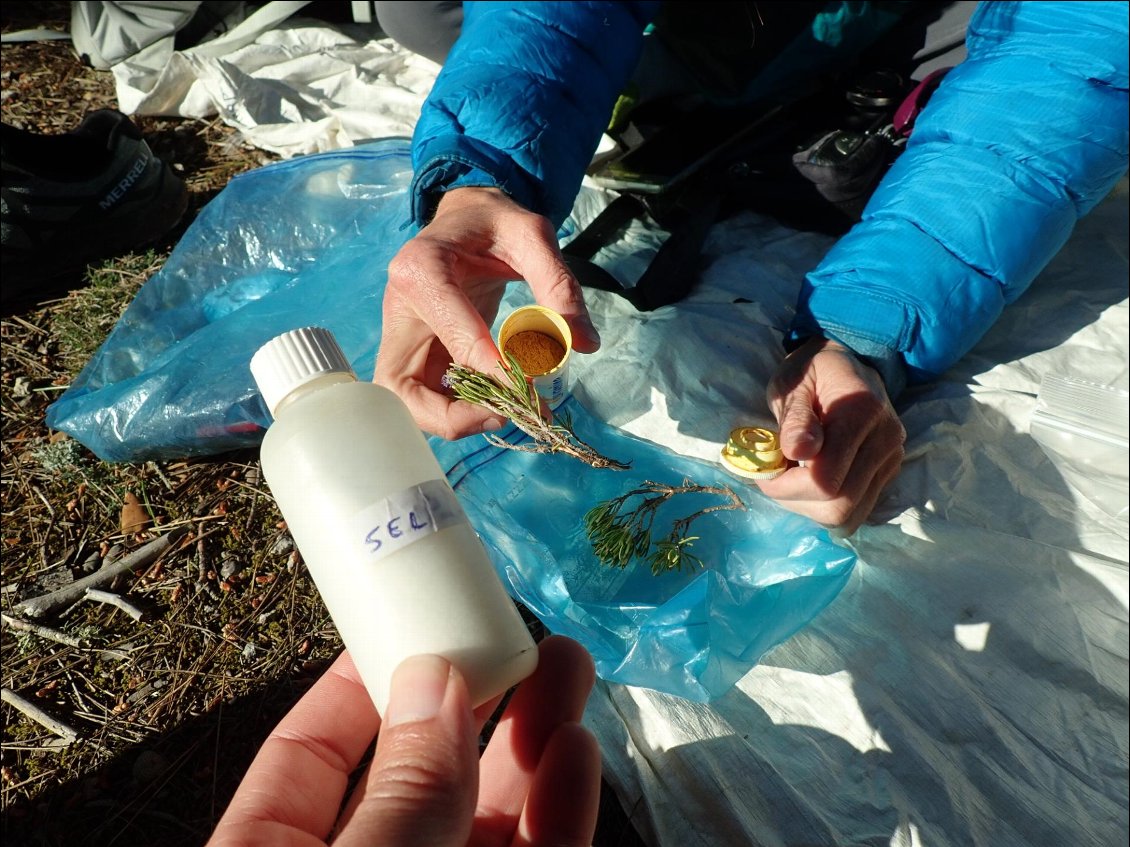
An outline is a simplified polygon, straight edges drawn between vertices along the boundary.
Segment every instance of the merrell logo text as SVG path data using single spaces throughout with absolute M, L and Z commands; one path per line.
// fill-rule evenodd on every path
M 115 205 L 137 180 L 145 169 L 146 159 L 140 156 L 125 176 L 99 203 L 101 209 L 106 210 Z

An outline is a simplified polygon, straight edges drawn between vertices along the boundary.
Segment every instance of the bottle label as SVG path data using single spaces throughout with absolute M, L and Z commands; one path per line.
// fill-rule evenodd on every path
M 369 561 L 375 561 L 396 552 L 425 537 L 447 527 L 466 522 L 466 517 L 453 491 L 444 479 L 435 479 L 400 491 L 367 507 L 356 516 L 354 523 L 354 534 Z

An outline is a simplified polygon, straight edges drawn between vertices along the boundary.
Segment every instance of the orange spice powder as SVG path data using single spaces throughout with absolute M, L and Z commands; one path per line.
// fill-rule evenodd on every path
M 507 340 L 504 351 L 514 357 L 524 372 L 529 376 L 540 376 L 554 369 L 565 356 L 566 352 L 562 344 L 555 339 L 538 331 L 526 330 L 516 333 Z

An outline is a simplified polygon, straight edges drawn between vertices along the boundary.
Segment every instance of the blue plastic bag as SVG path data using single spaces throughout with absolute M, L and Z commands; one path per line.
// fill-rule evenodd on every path
M 489 551 L 507 588 L 553 632 L 570 636 L 588 648 L 601 678 L 642 686 L 704 702 L 722 694 L 755 665 L 764 653 L 814 618 L 844 588 L 856 556 L 810 520 L 791 513 L 718 467 L 687 458 L 597 421 L 571 396 L 555 413 L 568 416 L 577 435 L 605 455 L 630 464 L 629 471 L 596 470 L 569 456 L 536 454 L 498 448 L 477 437 L 453 442 L 431 438 L 432 447 Z M 690 534 L 700 536 L 691 549 L 707 566 L 701 570 L 653 574 L 647 561 L 637 560 L 623 570 L 599 562 L 585 533 L 583 515 L 595 504 L 627 493 L 648 480 L 678 486 L 685 478 L 704 486 L 730 486 L 747 508 L 714 512 L 695 521 Z M 672 521 L 723 501 L 716 495 L 683 493 L 658 510 L 652 537 L 664 536 Z M 499 434 L 512 443 L 528 439 L 511 426 Z
M 792 514 L 720 469 L 619 431 L 593 417 L 574 397 L 561 405 L 580 437 L 608 456 L 632 463 L 629 471 L 596 470 L 568 456 L 550 456 L 500 449 L 479 438 L 430 442 L 510 593 L 538 616 L 551 631 L 574 637 L 593 654 L 600 677 L 704 701 L 724 693 L 770 649 L 815 617 L 843 589 L 856 557 L 811 521 Z M 361 379 L 371 378 L 380 334 L 381 305 L 388 263 L 413 230 L 403 228 L 412 167 L 405 139 L 388 139 L 351 149 L 290 160 L 239 176 L 201 212 L 161 270 L 144 286 L 91 362 L 48 412 L 47 425 L 70 434 L 105 460 L 125 461 L 205 455 L 257 445 L 270 418 L 248 371 L 251 356 L 264 342 L 298 326 L 321 325 L 333 331 Z M 705 564 L 704 570 L 654 576 L 644 560 L 622 571 L 599 563 L 584 532 L 583 515 L 596 503 L 625 493 L 646 480 L 677 485 L 687 478 L 703 485 L 730 485 L 748 508 L 714 513 L 694 523 L 695 553 Z M 713 503 L 689 500 L 703 495 L 684 495 L 660 509 L 655 528 Z M 509 441 L 526 437 L 512 427 L 502 433 Z M 506 301 L 529 295 L 515 285 Z
M 381 302 L 389 261 L 413 232 L 404 229 L 411 172 L 410 143 L 398 138 L 274 164 L 238 176 L 199 214 L 165 264 L 141 289 L 107 339 L 65 393 L 47 410 L 47 426 L 69 433 L 106 462 L 181 458 L 257 446 L 270 419 L 247 367 L 252 355 L 266 341 L 301 324 L 331 328 L 359 375 L 371 377 L 380 333 Z

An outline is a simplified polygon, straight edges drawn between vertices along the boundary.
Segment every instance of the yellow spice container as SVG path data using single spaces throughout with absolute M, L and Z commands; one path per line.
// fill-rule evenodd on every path
M 498 333 L 498 345 L 501 353 L 513 355 L 539 394 L 552 410 L 563 401 L 568 390 L 567 377 L 572 340 L 570 328 L 563 317 L 554 311 L 538 305 L 519 307 L 504 320 Z

